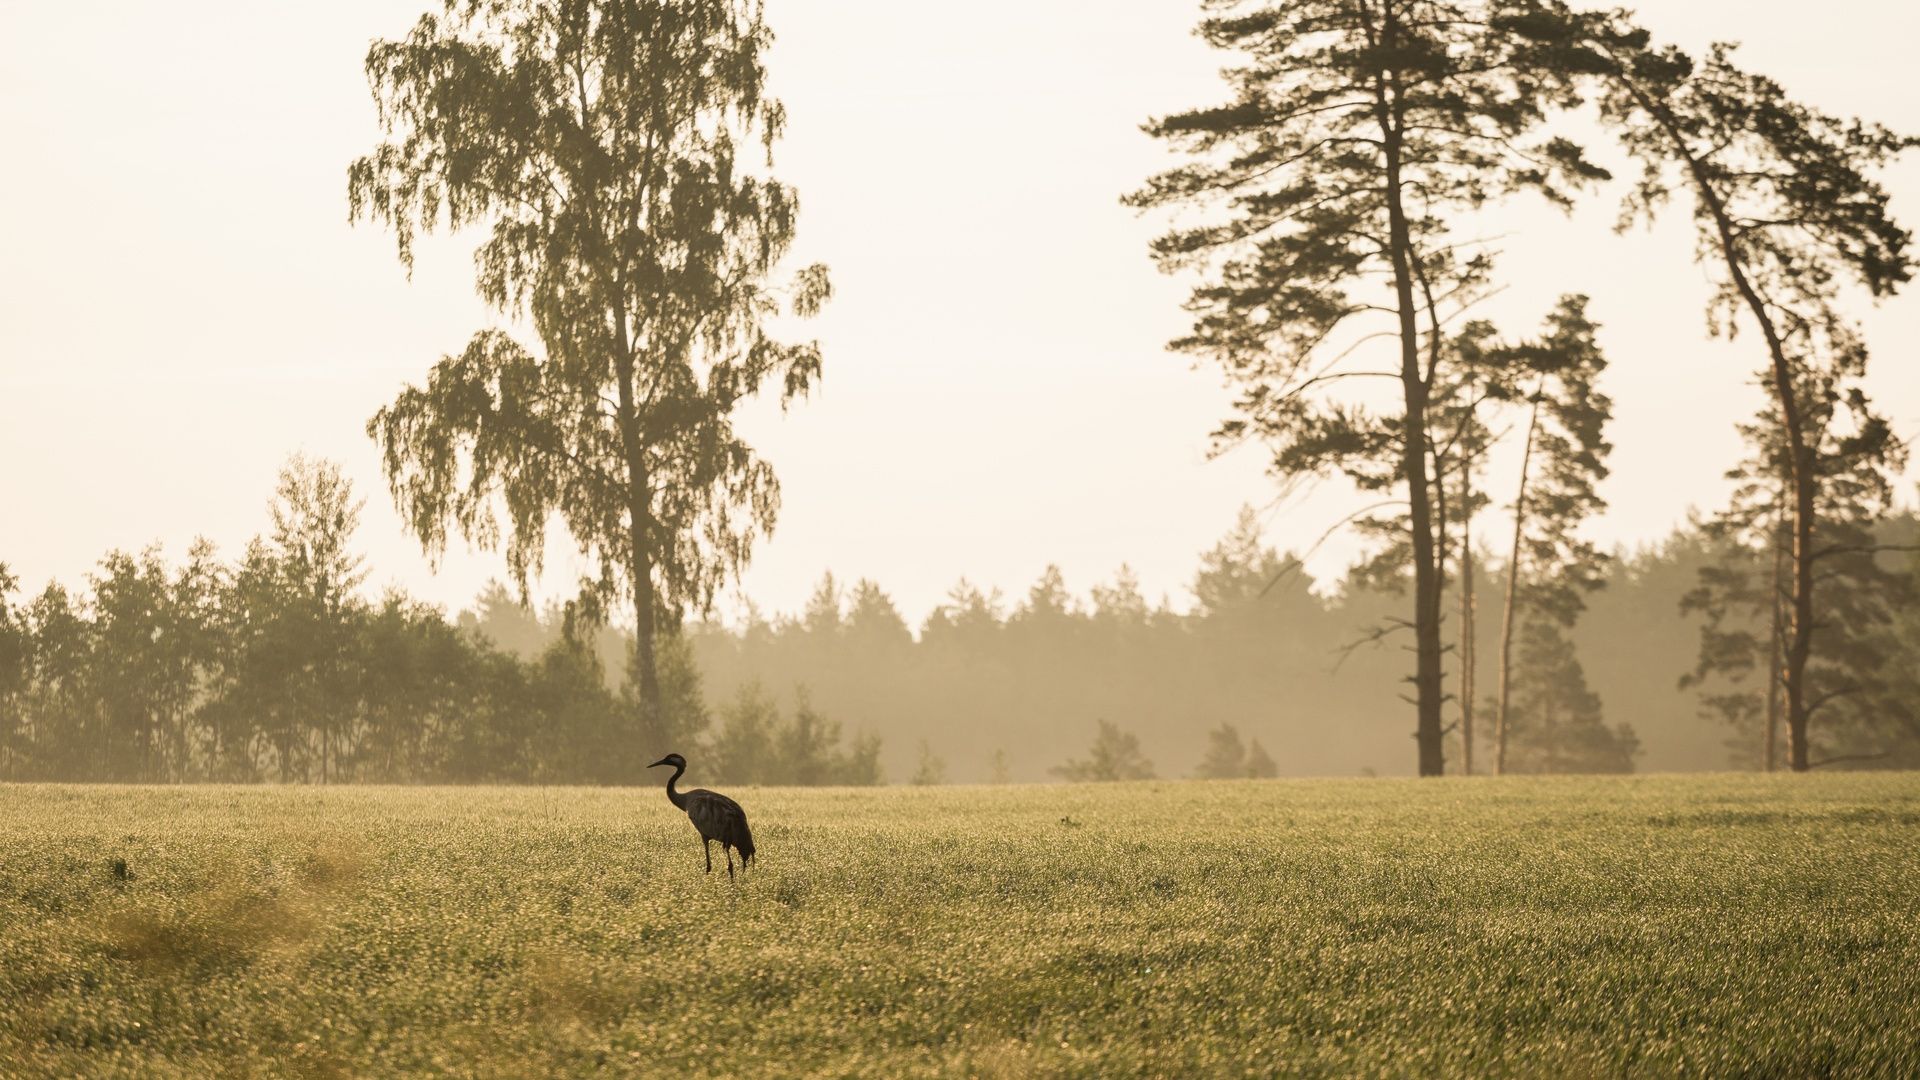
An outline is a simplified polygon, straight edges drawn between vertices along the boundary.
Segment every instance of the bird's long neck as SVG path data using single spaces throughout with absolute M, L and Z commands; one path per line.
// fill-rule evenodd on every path
M 683 763 L 675 767 L 675 770 L 666 783 L 666 792 L 668 799 L 677 807 L 685 809 L 685 797 L 676 790 L 676 783 L 685 771 L 686 765 Z

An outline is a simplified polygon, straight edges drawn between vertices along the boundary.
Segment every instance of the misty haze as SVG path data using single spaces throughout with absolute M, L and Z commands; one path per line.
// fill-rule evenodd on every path
M 9 10 L 0 78 L 0 576 L 0 1075 L 1453 1076 L 1920 1075 L 1920 374 L 1912 234 L 1920 108 L 1906 74 L 1920 16 L 1903 4 L 1649 3 L 1631 12 L 1556 0 L 1182 0 L 1108 8 L 992 1 L 964 9 L 750 0 L 360 0 L 291 10 L 226 2 Z

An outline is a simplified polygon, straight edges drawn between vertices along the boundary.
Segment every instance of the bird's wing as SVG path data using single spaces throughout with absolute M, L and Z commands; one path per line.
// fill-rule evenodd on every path
M 735 812 L 741 812 L 740 806 L 732 799 L 719 793 L 706 789 L 694 789 L 683 793 L 690 800 L 695 800 L 715 806 L 724 810 Z
M 726 796 L 704 789 L 685 792 L 686 812 L 702 835 L 739 846 L 743 837 L 747 845 L 751 845 L 750 834 L 747 830 L 745 813 L 738 804 Z

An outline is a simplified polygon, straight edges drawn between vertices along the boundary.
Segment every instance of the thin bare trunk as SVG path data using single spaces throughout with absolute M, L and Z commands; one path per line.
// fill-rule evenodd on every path
M 1795 385 L 1794 369 L 1768 306 L 1747 274 L 1730 213 L 1699 156 L 1693 151 L 1672 112 L 1623 71 L 1621 80 L 1638 103 L 1661 126 L 1676 153 L 1686 164 L 1696 193 L 1713 222 L 1720 253 L 1734 287 L 1757 322 L 1770 353 L 1772 386 L 1787 441 L 1787 479 L 1792 502 L 1791 537 L 1791 578 L 1783 660 L 1780 671 L 1789 739 L 1789 765 L 1795 772 L 1808 770 L 1808 716 L 1804 678 L 1812 649 L 1814 573 L 1813 531 L 1816 508 L 1815 450 L 1809 442 Z
M 1777 768 L 1777 735 L 1780 717 L 1783 626 L 1782 579 L 1784 575 L 1786 550 L 1780 534 L 1781 530 L 1777 521 L 1771 532 L 1773 555 L 1772 572 L 1769 581 L 1769 593 L 1771 620 L 1766 668 L 1768 685 L 1763 754 L 1763 771 L 1772 772 Z
M 1471 537 L 1471 503 L 1462 511 L 1467 517 L 1462 527 L 1460 565 L 1460 682 L 1463 773 L 1472 776 L 1474 761 L 1474 709 L 1476 649 L 1474 556 Z M 1471 482 L 1463 473 L 1463 484 Z
M 1503 608 L 1495 721 L 1494 773 L 1499 776 L 1505 772 L 1509 731 L 1509 713 L 1511 678 L 1511 656 L 1517 609 L 1517 584 L 1520 576 L 1531 460 L 1537 432 L 1541 391 L 1536 389 L 1527 433 L 1518 490 L 1514 506 L 1514 529 Z

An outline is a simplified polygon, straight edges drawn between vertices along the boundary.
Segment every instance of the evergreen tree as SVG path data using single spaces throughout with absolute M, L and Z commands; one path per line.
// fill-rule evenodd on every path
M 948 602 L 933 610 L 922 630 L 922 640 L 936 649 L 952 650 L 961 656 L 978 655 L 990 650 L 992 643 L 1004 626 L 1002 597 L 998 589 L 985 593 L 963 578 L 949 591 Z
M 1846 741 L 1834 747 L 1832 756 L 1851 756 L 1854 761 L 1867 760 L 1866 754 L 1878 754 L 1873 763 L 1885 768 L 1920 769 L 1920 675 L 1920 553 L 1908 553 L 1900 570 L 1899 594 L 1908 600 L 1892 608 L 1892 617 L 1882 636 L 1885 660 L 1877 689 L 1867 706 L 1850 711 L 1856 725 L 1839 736 Z M 1906 528 L 1904 538 L 1909 546 L 1920 540 L 1920 529 Z M 1912 527 L 1915 523 L 1910 517 L 1903 524 Z M 1854 746 L 1872 749 L 1855 751 Z
M 1536 344 L 1519 350 L 1525 364 L 1518 377 L 1531 382 L 1521 471 L 1513 503 L 1514 533 L 1508 561 L 1495 706 L 1494 772 L 1504 772 L 1510 724 L 1509 695 L 1514 676 L 1512 648 L 1515 629 L 1535 620 L 1559 627 L 1526 629 L 1536 645 L 1531 654 L 1555 669 L 1539 673 L 1536 682 L 1542 687 L 1575 680 L 1562 672 L 1579 671 L 1563 635 L 1585 610 L 1585 596 L 1604 584 L 1605 555 L 1579 534 L 1580 525 L 1606 507 L 1597 486 L 1607 475 L 1605 428 L 1611 418 L 1611 401 L 1596 385 L 1607 364 L 1595 338 L 1597 328 L 1587 317 L 1585 296 L 1568 296 L 1549 317 L 1546 332 Z M 1576 681 L 1584 693 L 1584 677 Z
M 0 563 L 0 780 L 11 780 L 17 777 L 15 762 L 27 743 L 25 700 L 31 683 L 32 640 L 25 612 L 19 607 L 15 598 L 19 585 L 18 579 L 4 563 Z
M 1249 744 L 1245 764 L 1244 773 L 1248 778 L 1259 779 L 1275 778 L 1278 774 L 1278 767 L 1258 740 L 1254 739 Z
M 757 684 L 750 684 L 742 689 L 730 707 L 721 711 L 722 722 L 711 749 L 716 779 L 733 783 L 813 786 L 820 785 L 874 785 L 880 783 L 879 738 L 869 733 L 856 737 L 850 746 L 842 746 L 842 726 L 815 710 L 802 689 L 792 720 L 782 723 L 776 702 Z
M 911 782 L 917 786 L 932 786 L 945 784 L 947 775 L 946 760 L 933 752 L 926 740 L 921 740 L 919 748 L 919 762 Z
M 1917 716 L 1914 705 L 1893 691 L 1903 654 L 1899 620 L 1920 598 L 1903 553 L 1913 548 L 1883 537 L 1893 506 L 1893 480 L 1905 467 L 1907 450 L 1857 389 L 1848 395 L 1818 395 L 1804 414 L 1817 500 L 1812 508 L 1823 547 L 1812 554 L 1819 573 L 1803 680 L 1802 724 L 1818 718 L 1825 729 L 1807 732 L 1800 767 L 1899 756 L 1915 735 L 1902 719 Z M 1768 410 L 1741 429 L 1752 451 L 1728 476 L 1736 485 L 1730 504 L 1702 527 L 1720 548 L 1721 558 L 1700 570 L 1699 585 L 1682 599 L 1683 610 L 1703 615 L 1699 659 L 1682 686 L 1722 689 L 1705 694 L 1703 705 L 1739 730 L 1735 760 L 1771 770 L 1776 762 L 1774 723 L 1779 703 L 1792 700 L 1786 685 L 1790 660 L 1789 623 L 1792 482 L 1786 460 L 1793 452 L 1775 411 Z
M 1486 460 L 1498 438 L 1488 414 L 1497 406 L 1515 400 L 1520 365 L 1507 362 L 1509 353 L 1498 346 L 1493 324 L 1475 320 L 1447 343 L 1447 355 L 1453 362 L 1442 368 L 1433 395 L 1434 429 L 1441 434 L 1431 442 L 1441 552 L 1456 566 L 1459 739 L 1462 773 L 1472 775 L 1474 766 L 1478 653 L 1476 516 L 1492 502 L 1484 478 Z
M 1507 724 L 1509 733 L 1508 771 L 1542 773 L 1631 773 L 1639 743 L 1631 726 L 1624 723 L 1610 729 L 1603 723 L 1600 697 L 1590 689 L 1585 672 L 1562 628 L 1554 619 L 1535 616 L 1528 620 L 1521 635 L 1518 667 Z
M 1224 724 L 1208 732 L 1206 753 L 1194 775 L 1202 779 L 1233 779 L 1245 775 L 1247 770 L 1247 751 L 1237 728 L 1229 724 Z
M 1056 775 L 1073 782 L 1140 780 L 1154 778 L 1153 766 L 1141 752 L 1138 738 L 1130 732 L 1124 732 L 1106 720 L 1099 720 L 1096 736 L 1091 746 L 1088 758 L 1071 760 L 1050 770 Z
M 99 775 L 97 748 L 106 742 L 96 709 L 90 707 L 89 674 L 92 657 L 92 629 L 79 603 L 59 583 L 49 583 L 28 607 L 25 619 L 31 643 L 30 684 L 27 694 L 24 749 L 15 759 L 16 773 L 32 779 L 89 778 Z
M 1257 739 L 1243 743 L 1239 730 L 1231 724 L 1223 724 L 1207 733 L 1207 751 L 1194 775 L 1200 779 L 1272 778 L 1278 774 L 1277 766 Z
M 870 655 L 894 652 L 912 644 L 912 633 L 891 599 L 878 584 L 868 579 L 860 579 L 853 588 L 846 618 L 846 631 L 850 642 L 856 649 Z
M 1096 622 L 1120 631 L 1143 628 L 1148 620 L 1149 610 L 1145 597 L 1141 594 L 1139 579 L 1131 567 L 1123 564 L 1116 573 L 1112 584 L 1092 586 L 1091 595 L 1093 615 Z
M 739 784 L 761 784 L 770 782 L 775 771 L 773 740 L 778 721 L 777 705 L 758 684 L 743 687 L 731 704 L 721 710 L 721 723 L 709 751 L 715 781 Z
M 1173 347 L 1218 361 L 1240 393 L 1233 417 L 1217 433 L 1222 445 L 1256 437 L 1274 447 L 1273 472 L 1284 477 L 1339 473 L 1387 505 L 1404 506 L 1414 597 L 1416 735 L 1421 775 L 1443 772 L 1441 550 L 1437 530 L 1429 406 L 1440 368 L 1444 322 L 1484 292 L 1490 269 L 1485 254 L 1467 255 L 1458 219 L 1507 192 L 1530 188 L 1563 200 L 1562 184 L 1601 175 L 1565 140 L 1534 138 L 1549 107 L 1571 103 L 1571 96 L 1528 38 L 1504 32 L 1505 0 L 1305 0 L 1283 4 L 1250 0 L 1213 0 L 1199 32 L 1212 46 L 1238 54 L 1244 62 L 1224 72 L 1234 94 L 1228 103 L 1156 119 L 1147 129 L 1188 153 L 1191 162 L 1155 178 L 1129 201 L 1140 207 L 1196 205 L 1226 210 L 1222 219 L 1173 230 L 1153 246 L 1163 269 L 1199 271 L 1207 280 L 1192 293 L 1193 330 Z M 1399 390 L 1398 410 L 1377 415 L 1345 388 L 1364 378 L 1390 378 Z M 1371 332 L 1391 336 L 1399 346 L 1392 362 L 1363 366 L 1353 345 Z
M 809 599 L 800 620 L 803 629 L 823 644 L 827 644 L 839 636 L 843 628 L 841 591 L 831 572 L 824 575 Z
M 1808 723 L 1822 692 L 1812 688 L 1824 557 L 1843 541 L 1823 536 L 1819 413 L 1827 402 L 1851 397 L 1865 371 L 1867 352 L 1839 305 L 1843 286 L 1854 282 L 1875 297 L 1889 295 L 1911 277 L 1910 236 L 1889 214 L 1887 193 L 1871 176 L 1912 142 L 1877 125 L 1830 116 L 1794 101 L 1776 81 L 1738 68 L 1730 45 L 1715 45 L 1702 62 L 1675 48 L 1652 46 L 1650 36 L 1621 13 L 1575 13 L 1556 0 L 1541 0 L 1515 25 L 1589 73 L 1600 88 L 1601 114 L 1644 167 L 1625 204 L 1621 224 L 1652 215 L 1679 190 L 1689 193 L 1700 258 L 1718 273 L 1707 314 L 1710 333 L 1731 337 L 1743 323 L 1757 330 L 1768 355 L 1766 374 L 1783 449 L 1780 464 L 1786 488 L 1787 566 L 1780 678 L 1792 769 L 1811 768 Z

